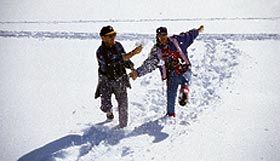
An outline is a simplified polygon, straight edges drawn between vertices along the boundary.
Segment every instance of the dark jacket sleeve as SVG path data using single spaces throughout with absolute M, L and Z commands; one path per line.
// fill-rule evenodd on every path
M 186 50 L 194 41 L 194 40 L 198 35 L 199 34 L 197 29 L 192 29 L 192 30 L 185 32 L 178 34 L 180 35 L 175 35 L 171 37 L 176 38 L 182 50 L 182 51 L 186 51 Z
M 124 61 L 124 64 L 125 68 L 132 69 L 134 69 L 134 63 L 130 60 L 126 61 Z
M 98 72 L 98 83 L 96 89 L 96 93 L 95 91 L 94 97 L 95 99 L 99 97 L 100 97 L 101 93 L 100 92 L 101 80 L 101 76 L 100 71 L 102 67 L 102 64 L 105 64 L 103 63 L 104 61 L 102 59 L 101 52 L 101 48 L 100 46 L 96 52 L 96 56 L 98 64 L 98 69 L 99 67 Z

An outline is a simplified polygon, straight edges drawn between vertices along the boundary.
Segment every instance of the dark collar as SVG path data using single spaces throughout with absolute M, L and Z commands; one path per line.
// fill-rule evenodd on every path
M 102 47 L 106 49 L 113 49 L 116 45 L 116 41 L 115 44 L 111 47 L 107 47 L 104 42 L 103 40 L 102 43 Z

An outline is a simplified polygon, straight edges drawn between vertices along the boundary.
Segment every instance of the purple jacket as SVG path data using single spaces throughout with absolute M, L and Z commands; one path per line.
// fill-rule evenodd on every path
M 174 35 L 170 37 L 166 46 L 162 46 L 158 44 L 158 43 L 154 45 L 150 52 L 149 56 L 143 63 L 140 67 L 136 69 L 137 74 L 139 77 L 147 74 L 159 67 L 162 74 L 161 61 L 160 63 L 161 60 L 158 55 L 160 54 L 158 54 L 161 50 L 162 49 L 167 47 L 168 48 L 175 52 L 179 51 L 178 50 L 176 46 L 171 39 L 176 39 L 180 48 L 181 48 L 182 53 L 184 54 L 188 61 L 189 61 L 187 50 L 188 47 L 192 44 L 194 40 L 198 35 L 198 31 L 197 29 L 193 29 L 187 32 L 183 33 L 182 33 L 178 35 Z

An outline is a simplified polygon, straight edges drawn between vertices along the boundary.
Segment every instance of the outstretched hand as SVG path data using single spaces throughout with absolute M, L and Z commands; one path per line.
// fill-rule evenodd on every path
M 200 33 L 204 31 L 204 26 L 202 24 L 198 29 L 199 34 Z
M 133 50 L 127 54 L 123 56 L 123 60 L 126 61 L 127 61 L 135 55 L 140 53 L 141 52 L 143 47 L 141 46 L 143 45 L 140 45 L 138 46 Z
M 139 54 L 142 50 L 143 46 L 142 48 L 142 45 L 140 45 L 136 47 L 132 52 L 136 53 L 134 54 Z
M 138 76 L 136 70 L 132 70 L 130 74 L 129 75 L 133 80 L 137 80 L 136 79 Z

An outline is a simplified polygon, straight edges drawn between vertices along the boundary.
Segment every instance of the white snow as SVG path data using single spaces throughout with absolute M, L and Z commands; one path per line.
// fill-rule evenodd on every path
M 280 125 L 280 104 L 279 100 L 280 78 L 279 72 L 280 58 L 277 54 L 280 52 L 280 3 L 276 1 L 231 0 L 227 1 L 185 1 L 181 0 L 175 2 L 150 0 L 122 1 L 58 1 L 4 1 L 0 1 L 0 83 L 0 129 L 0 160 L 7 161 L 44 161 L 55 160 L 59 161 L 124 160 L 156 160 L 166 160 L 215 161 L 219 160 L 236 161 L 254 161 L 259 160 L 276 161 L 280 160 L 280 139 L 279 135 Z M 191 101 L 186 107 L 176 106 L 177 117 L 173 119 L 161 117 L 165 114 L 166 98 L 165 87 L 157 71 L 131 82 L 133 88 L 128 90 L 129 98 L 129 124 L 127 128 L 121 129 L 115 128 L 118 124 L 117 104 L 113 97 L 114 110 L 117 119 L 112 122 L 105 122 L 105 116 L 100 109 L 100 100 L 92 99 L 97 83 L 97 64 L 95 52 L 101 42 L 98 36 L 99 28 L 110 23 L 118 32 L 117 38 L 128 52 L 141 42 L 145 47 L 141 54 L 131 59 L 137 68 L 147 56 L 154 42 L 154 30 L 160 26 L 168 26 L 170 36 L 205 24 L 205 30 L 188 50 L 195 74 L 191 88 Z

